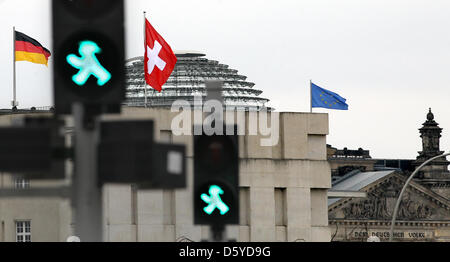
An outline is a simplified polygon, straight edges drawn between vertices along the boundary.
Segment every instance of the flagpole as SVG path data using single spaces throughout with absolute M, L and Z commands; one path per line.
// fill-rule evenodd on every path
M 146 39 L 146 11 L 143 12 L 144 20 L 144 46 L 145 50 L 147 48 Z M 148 102 L 147 95 L 147 85 L 145 79 L 144 80 L 144 88 L 145 104 L 145 108 L 147 108 L 147 100 Z M 144 64 L 145 62 L 145 57 L 144 59 Z M 145 73 L 144 71 L 144 77 L 145 75 L 146 71 Z
M 312 80 L 310 80 L 310 113 L 313 113 L 312 108 Z
M 13 108 L 17 106 L 18 104 L 16 98 L 17 98 L 16 95 L 16 54 L 15 41 L 16 35 L 15 26 L 13 26 L 13 97 L 12 106 Z

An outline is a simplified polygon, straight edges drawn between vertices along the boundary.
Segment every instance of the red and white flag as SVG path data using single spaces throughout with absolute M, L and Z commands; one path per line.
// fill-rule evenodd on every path
M 161 92 L 163 86 L 166 82 L 172 73 L 176 63 L 177 59 L 174 53 L 171 48 L 152 26 L 146 18 L 145 21 L 145 36 L 146 34 L 144 63 L 145 77 L 146 83 L 156 90 Z

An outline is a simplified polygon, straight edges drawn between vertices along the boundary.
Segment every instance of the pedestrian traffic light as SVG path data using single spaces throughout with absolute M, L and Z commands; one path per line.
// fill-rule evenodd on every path
M 154 126 L 153 121 L 141 120 L 143 121 L 105 121 L 101 123 L 100 130 L 100 140 L 98 146 L 98 171 L 100 184 L 111 183 L 140 183 L 151 179 L 152 167 L 152 157 Z
M 125 97 L 124 64 L 124 0 L 53 0 L 52 6 L 53 10 L 54 85 L 54 97 L 56 114 L 71 114 L 72 104 L 78 102 L 86 105 L 100 108 L 99 112 L 108 113 L 120 113 L 120 106 Z
M 152 153 L 152 165 L 149 177 L 137 185 L 138 189 L 146 190 L 149 189 L 169 189 L 186 188 L 186 146 L 182 145 L 159 143 L 154 143 Z
M 194 136 L 194 194 L 193 198 L 194 206 L 194 224 L 201 225 L 214 225 L 239 224 L 239 154 L 238 137 L 235 135 L 215 135 L 209 136 L 203 133 L 201 136 Z M 223 130 L 227 130 L 225 126 Z
M 186 159 L 185 146 L 181 145 L 154 143 L 153 135 L 153 121 L 139 120 L 137 121 L 104 121 L 101 123 L 100 140 L 98 147 L 98 171 L 100 184 L 110 183 L 127 184 L 136 184 L 139 189 L 165 189 L 186 188 Z
M 40 118 L 24 118 L 23 125 L 17 126 L 0 128 L 0 171 L 5 172 L 10 172 L 14 174 L 19 174 L 28 179 L 64 179 L 65 175 L 65 162 L 67 155 L 65 148 L 65 137 L 60 133 L 60 129 L 64 122 L 55 119 L 39 117 Z

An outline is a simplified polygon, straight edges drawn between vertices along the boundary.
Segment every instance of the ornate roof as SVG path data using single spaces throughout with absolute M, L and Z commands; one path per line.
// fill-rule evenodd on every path
M 180 99 L 188 101 L 193 106 L 194 96 L 201 96 L 206 97 L 205 80 L 220 80 L 224 82 L 223 91 L 224 102 L 226 106 L 234 106 L 238 108 L 248 110 L 249 108 L 259 110 L 266 107 L 266 103 L 270 100 L 260 97 L 263 91 L 254 88 L 255 84 L 248 81 L 246 76 L 238 74 L 238 70 L 233 69 L 228 66 L 217 61 L 207 59 L 204 54 L 198 52 L 188 51 L 176 52 L 178 61 L 172 74 L 167 82 L 163 87 L 163 91 L 159 93 L 144 83 L 144 72 L 143 57 L 136 57 L 126 61 L 126 69 L 127 99 L 125 104 L 129 106 L 141 107 L 145 106 L 145 87 L 147 87 L 147 107 L 171 107 L 173 102 Z
M 427 160 L 433 157 L 443 154 L 445 152 L 440 150 L 440 140 L 442 131 L 435 119 L 430 107 L 427 119 L 419 130 L 421 135 L 420 136 L 422 139 L 422 151 L 420 151 L 416 161 L 413 165 L 418 166 L 422 164 Z M 434 160 L 430 165 L 440 166 L 444 167 L 441 169 L 448 174 L 447 167 L 450 163 L 445 157 Z
M 391 220 L 395 202 L 407 178 L 396 171 L 380 171 L 378 172 L 362 172 L 333 186 L 333 190 L 353 190 L 363 192 L 367 192 L 368 198 L 350 198 L 328 199 L 329 218 L 341 220 L 345 219 L 368 220 Z M 407 193 L 403 198 L 399 214 L 400 220 L 415 220 L 444 221 L 450 219 L 450 201 L 444 197 L 412 180 L 406 191 Z

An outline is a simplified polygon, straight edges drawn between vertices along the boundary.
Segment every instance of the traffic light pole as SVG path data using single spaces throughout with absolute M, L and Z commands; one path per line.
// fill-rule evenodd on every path
M 103 230 L 102 215 L 102 190 L 98 182 L 97 167 L 97 147 L 99 136 L 98 122 L 95 115 L 89 114 L 88 109 L 81 104 L 77 103 L 73 105 L 73 112 L 75 123 L 75 165 L 74 186 L 73 190 L 75 203 L 75 233 L 84 242 L 101 242 L 103 239 L 102 234 Z
M 227 241 L 226 231 L 225 230 L 227 224 L 239 224 L 239 195 L 238 191 L 239 183 L 239 146 L 237 134 L 237 126 L 232 126 L 235 130 L 235 135 L 230 135 L 217 133 L 208 135 L 201 126 L 202 134 L 194 138 L 194 224 L 199 225 L 210 225 L 210 234 L 209 241 L 216 242 L 222 242 Z M 224 105 L 222 94 L 223 90 L 223 81 L 206 81 L 207 96 L 206 102 L 215 102 Z M 224 125 L 223 111 L 218 111 L 216 107 L 207 117 L 210 122 L 206 125 L 217 127 L 217 125 L 223 125 L 223 131 L 228 130 L 227 125 Z M 227 240 L 231 242 L 236 240 Z
M 224 237 L 225 225 L 221 224 L 217 224 L 215 225 L 211 225 L 211 233 L 212 241 L 215 242 L 223 242 Z

